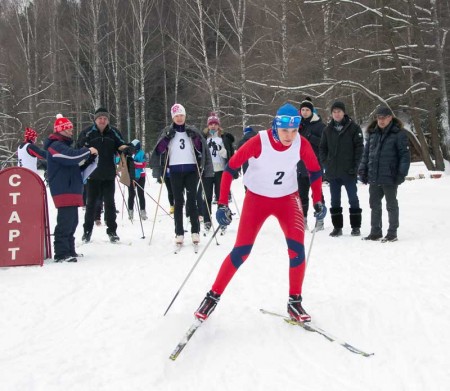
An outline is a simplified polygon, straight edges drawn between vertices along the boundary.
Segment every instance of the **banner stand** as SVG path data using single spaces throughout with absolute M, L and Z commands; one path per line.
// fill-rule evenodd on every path
M 42 266 L 44 259 L 52 258 L 47 194 L 45 184 L 39 175 L 26 168 L 18 167 L 12 167 L 0 171 L 0 267 L 39 265 Z

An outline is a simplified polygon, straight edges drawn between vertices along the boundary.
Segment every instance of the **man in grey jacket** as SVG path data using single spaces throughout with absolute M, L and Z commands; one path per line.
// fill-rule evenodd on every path
M 399 210 L 397 196 L 398 186 L 403 183 L 408 172 L 410 164 L 410 154 L 407 134 L 401 121 L 395 117 L 391 109 L 386 106 L 379 106 L 375 112 L 376 120 L 371 123 L 366 130 L 368 134 L 361 163 L 358 172 L 360 179 L 363 183 L 369 183 L 369 202 L 371 210 L 371 233 L 363 239 L 376 241 L 382 238 L 382 242 L 390 242 L 397 241 L 397 230 L 399 226 Z M 388 214 L 389 226 L 386 235 L 383 239 L 382 226 L 382 198 L 386 197 L 386 207 Z

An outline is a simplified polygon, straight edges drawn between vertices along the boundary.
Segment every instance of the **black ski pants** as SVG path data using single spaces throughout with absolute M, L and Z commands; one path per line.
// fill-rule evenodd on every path
M 189 216 L 191 224 L 191 233 L 200 233 L 199 216 L 196 199 L 198 176 L 197 172 L 194 171 L 190 172 L 174 172 L 170 171 L 170 177 L 171 185 L 174 197 L 174 205 L 175 235 L 184 235 L 183 218 L 184 192 L 186 189 L 186 208 L 189 212 Z
M 116 217 L 116 209 L 114 197 L 115 191 L 115 180 L 105 180 L 89 179 L 87 183 L 88 184 L 86 212 L 85 211 L 84 232 L 91 232 L 94 224 L 96 204 L 99 197 L 103 196 L 105 219 L 107 227 L 107 233 L 116 233 L 117 228 Z

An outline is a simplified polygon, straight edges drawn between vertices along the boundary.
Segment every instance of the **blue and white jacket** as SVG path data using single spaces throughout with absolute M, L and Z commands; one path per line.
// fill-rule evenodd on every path
M 80 166 L 88 159 L 91 153 L 89 149 L 85 147 L 78 149 L 71 148 L 72 139 L 57 133 L 53 133 L 47 139 L 44 144 L 44 148 L 47 152 L 47 160 L 48 166 L 47 171 L 50 190 L 56 208 L 70 206 L 80 206 L 84 205 L 82 196 L 83 190 L 83 184 Z

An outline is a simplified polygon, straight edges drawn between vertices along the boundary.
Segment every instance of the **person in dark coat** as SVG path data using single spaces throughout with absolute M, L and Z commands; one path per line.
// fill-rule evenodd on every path
M 117 152 L 122 152 L 128 156 L 132 156 L 136 149 L 130 144 L 126 144 L 119 130 L 109 124 L 109 114 L 106 108 L 98 108 L 94 115 L 94 124 L 83 130 L 80 134 L 77 143 L 77 147 L 95 147 L 99 152 L 98 166 L 89 178 L 87 182 L 87 201 L 84 224 L 84 233 L 82 239 L 85 243 L 90 242 L 93 228 L 98 201 L 102 196 L 104 204 L 105 220 L 107 227 L 107 234 L 111 242 L 115 242 L 121 239 L 117 236 L 116 210 L 114 197 L 115 191 L 115 183 L 116 171 L 115 156 Z
M 409 170 L 410 162 L 410 153 L 407 134 L 401 121 L 394 117 L 392 110 L 386 106 L 379 106 L 376 111 L 376 119 L 367 127 L 367 138 L 361 163 L 359 169 L 359 177 L 362 182 L 369 185 L 369 203 L 371 210 L 371 232 L 364 240 L 378 240 L 382 238 L 382 198 L 386 197 L 386 207 L 388 214 L 389 225 L 386 236 L 381 241 L 388 242 L 397 241 L 397 230 L 399 226 L 399 210 L 397 196 L 398 186 L 403 183 Z
M 330 186 L 331 202 L 330 213 L 334 229 L 329 235 L 335 237 L 342 235 L 343 221 L 343 217 L 341 203 L 341 189 L 343 185 L 346 190 L 350 207 L 349 211 L 350 215 L 351 235 L 359 237 L 362 217 L 362 214 L 357 193 L 357 174 L 364 146 L 363 141 L 362 129 L 345 113 L 345 106 L 343 102 L 335 101 L 331 107 L 332 119 L 327 125 L 323 132 L 320 145 L 320 161 L 326 173 Z
M 214 113 L 210 113 L 207 120 L 207 127 L 203 132 L 205 135 L 209 153 L 211 157 L 214 173 L 214 177 L 204 177 L 203 183 L 204 187 L 204 199 L 199 205 L 203 219 L 205 231 L 208 232 L 211 228 L 212 201 L 214 192 L 215 200 L 219 200 L 220 192 L 221 178 L 227 163 L 234 154 L 234 149 L 233 144 L 235 140 L 232 134 L 224 132 L 221 126 L 219 117 Z M 199 189 L 203 194 L 203 189 Z M 225 226 L 221 229 L 226 230 Z
M 83 188 L 83 183 L 81 169 L 87 166 L 82 164 L 87 162 L 91 155 L 97 155 L 98 151 L 95 147 L 75 149 L 71 147 L 73 131 L 73 124 L 59 113 L 54 124 L 54 133 L 49 136 L 44 145 L 44 149 L 47 151 L 48 167 L 48 176 L 50 191 L 57 211 L 57 222 L 54 233 L 54 256 L 55 262 L 76 262 L 79 255 L 75 250 L 75 240 L 74 235 L 78 222 L 78 207 L 84 205 L 82 196 Z
M 177 245 L 182 245 L 184 241 L 183 210 L 184 204 L 184 194 L 186 190 L 186 209 L 189 213 L 191 225 L 191 236 L 193 244 L 198 244 L 200 240 L 200 227 L 198 209 L 196 200 L 197 186 L 199 179 L 199 174 L 210 177 L 214 175 L 210 155 L 207 149 L 206 141 L 197 128 L 186 123 L 186 109 L 180 104 L 176 103 L 171 107 L 172 124 L 163 129 L 153 151 L 150 162 L 153 177 L 162 178 L 164 174 L 164 168 L 170 168 L 170 180 L 174 198 L 175 241 Z
M 306 99 L 301 102 L 300 108 L 301 122 L 299 128 L 299 134 L 309 141 L 318 159 L 319 159 L 319 148 L 322 135 L 325 125 L 314 109 L 314 107 L 311 101 Z M 303 161 L 299 161 L 297 168 L 297 179 L 299 191 L 305 222 L 305 228 L 307 225 L 307 217 L 309 209 L 309 202 L 310 180 L 308 171 L 307 171 Z M 324 229 L 324 221 L 323 220 L 316 220 L 315 229 L 317 231 Z M 321 203 L 325 204 L 324 198 Z
M 248 126 L 249 127 L 245 127 L 243 132 L 243 136 L 238 143 L 237 146 L 236 150 L 239 150 L 248 140 L 257 135 L 257 134 L 256 130 L 255 132 L 252 127 Z M 245 162 L 242 167 L 243 175 L 246 171 L 248 167 L 248 162 Z

